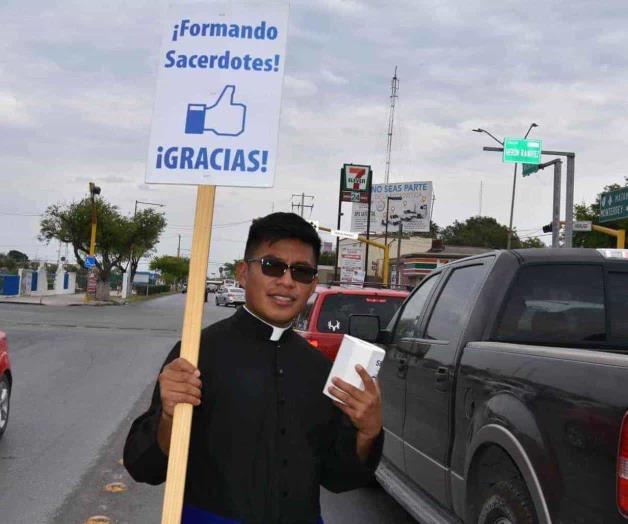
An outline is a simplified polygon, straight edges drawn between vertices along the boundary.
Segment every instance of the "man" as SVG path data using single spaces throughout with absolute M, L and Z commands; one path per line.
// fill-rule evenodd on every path
M 342 402 L 333 402 L 321 392 L 332 364 L 289 327 L 316 287 L 320 240 L 312 225 L 293 213 L 275 213 L 252 222 L 245 250 L 245 259 L 237 269 L 238 280 L 244 288 L 246 304 L 231 317 L 202 330 L 198 370 L 179 356 L 180 343 L 175 346 L 164 364 L 148 411 L 134 421 L 125 445 L 124 464 L 136 481 L 158 484 L 165 481 L 174 407 L 178 402 L 194 404 L 194 410 L 182 522 L 186 524 L 207 523 L 236 524 L 314 524 L 322 522 L 319 501 L 319 484 L 337 493 L 369 483 L 380 457 L 383 441 L 380 392 L 377 384 L 362 368 L 358 369 L 366 387 L 362 391 L 338 379 L 329 391 Z

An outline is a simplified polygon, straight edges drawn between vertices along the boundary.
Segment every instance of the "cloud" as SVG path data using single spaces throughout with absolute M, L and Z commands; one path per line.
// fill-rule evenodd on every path
M 503 164 L 498 154 L 481 151 L 491 140 L 470 131 L 482 126 L 500 137 L 521 135 L 533 120 L 539 124 L 533 135 L 543 139 L 546 148 L 576 151 L 576 200 L 592 200 L 605 184 L 623 181 L 624 138 L 628 133 L 625 90 L 628 79 L 627 33 L 628 7 L 622 2 L 601 2 L 592 9 L 586 0 L 554 0 L 550 2 L 406 0 L 384 2 L 373 0 L 294 0 L 292 6 L 275 188 L 265 190 L 218 188 L 214 222 L 234 223 L 275 210 L 291 210 L 292 193 L 315 195 L 313 217 L 335 226 L 339 169 L 344 162 L 371 163 L 377 182 L 384 179 L 391 78 L 396 65 L 400 82 L 392 144 L 391 181 L 433 180 L 436 196 L 435 219 L 442 226 L 478 213 L 480 180 L 484 187 L 483 212 L 508 223 L 513 167 Z M 42 210 L 50 203 L 84 197 L 90 179 L 103 186 L 103 195 L 129 213 L 143 193 L 164 204 L 170 224 L 193 225 L 194 187 L 150 186 L 143 183 L 165 2 L 115 0 L 102 4 L 65 0 L 52 3 L 39 0 L 26 13 L 20 4 L 1 7 L 3 56 L 0 66 L 0 174 L 12 192 L 0 192 L 0 208 L 18 211 Z M 515 226 L 532 230 L 547 222 L 551 212 L 551 174 L 541 173 L 518 182 Z M 237 225 L 220 232 L 212 243 L 212 259 L 229 260 L 241 255 L 241 244 L 219 240 L 244 238 L 248 226 Z M 24 220 L 0 231 L 0 244 L 28 242 L 32 251 L 49 252 L 36 246 L 37 221 Z M 169 231 L 158 248 L 164 253 L 175 253 L 178 236 Z M 192 236 L 185 233 L 181 245 L 189 250 Z

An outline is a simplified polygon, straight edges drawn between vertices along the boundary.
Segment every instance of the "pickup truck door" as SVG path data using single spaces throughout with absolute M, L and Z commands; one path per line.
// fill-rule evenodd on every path
M 447 506 L 449 497 L 447 490 L 448 455 L 452 432 L 453 386 L 457 349 L 470 313 L 470 306 L 478 291 L 488 267 L 488 262 L 477 260 L 465 265 L 458 265 L 444 273 L 441 284 L 434 294 L 422 323 L 417 330 L 418 335 L 413 344 L 412 355 L 408 362 L 406 393 L 406 405 L 403 436 L 406 474 L 437 500 Z
M 421 315 L 429 298 L 441 275 L 437 274 L 426 279 L 420 284 L 390 323 L 396 323 L 393 340 L 388 346 L 385 358 L 378 376 L 378 380 L 384 392 L 382 398 L 382 407 L 383 423 L 386 434 L 384 442 L 384 457 L 402 471 L 405 471 L 403 440 L 402 441 L 406 390 L 406 377 L 408 369 L 408 361 L 412 356 L 412 349 L 420 322 Z

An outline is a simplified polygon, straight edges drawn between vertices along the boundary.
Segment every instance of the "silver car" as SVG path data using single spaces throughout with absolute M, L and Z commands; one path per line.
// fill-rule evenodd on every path
M 236 287 L 231 287 L 230 286 L 219 289 L 215 295 L 215 302 L 217 306 L 223 305 L 227 306 L 231 305 L 235 307 L 238 305 L 245 303 L 245 296 L 244 289 Z

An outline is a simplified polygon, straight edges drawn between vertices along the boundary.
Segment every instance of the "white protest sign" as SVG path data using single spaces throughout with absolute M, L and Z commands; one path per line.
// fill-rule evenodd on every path
M 146 174 L 146 183 L 271 187 L 274 179 L 288 17 L 288 4 L 286 0 L 275 0 L 271 2 L 244 1 L 200 3 L 172 5 L 167 14 L 163 47 L 160 55 L 156 94 Z

